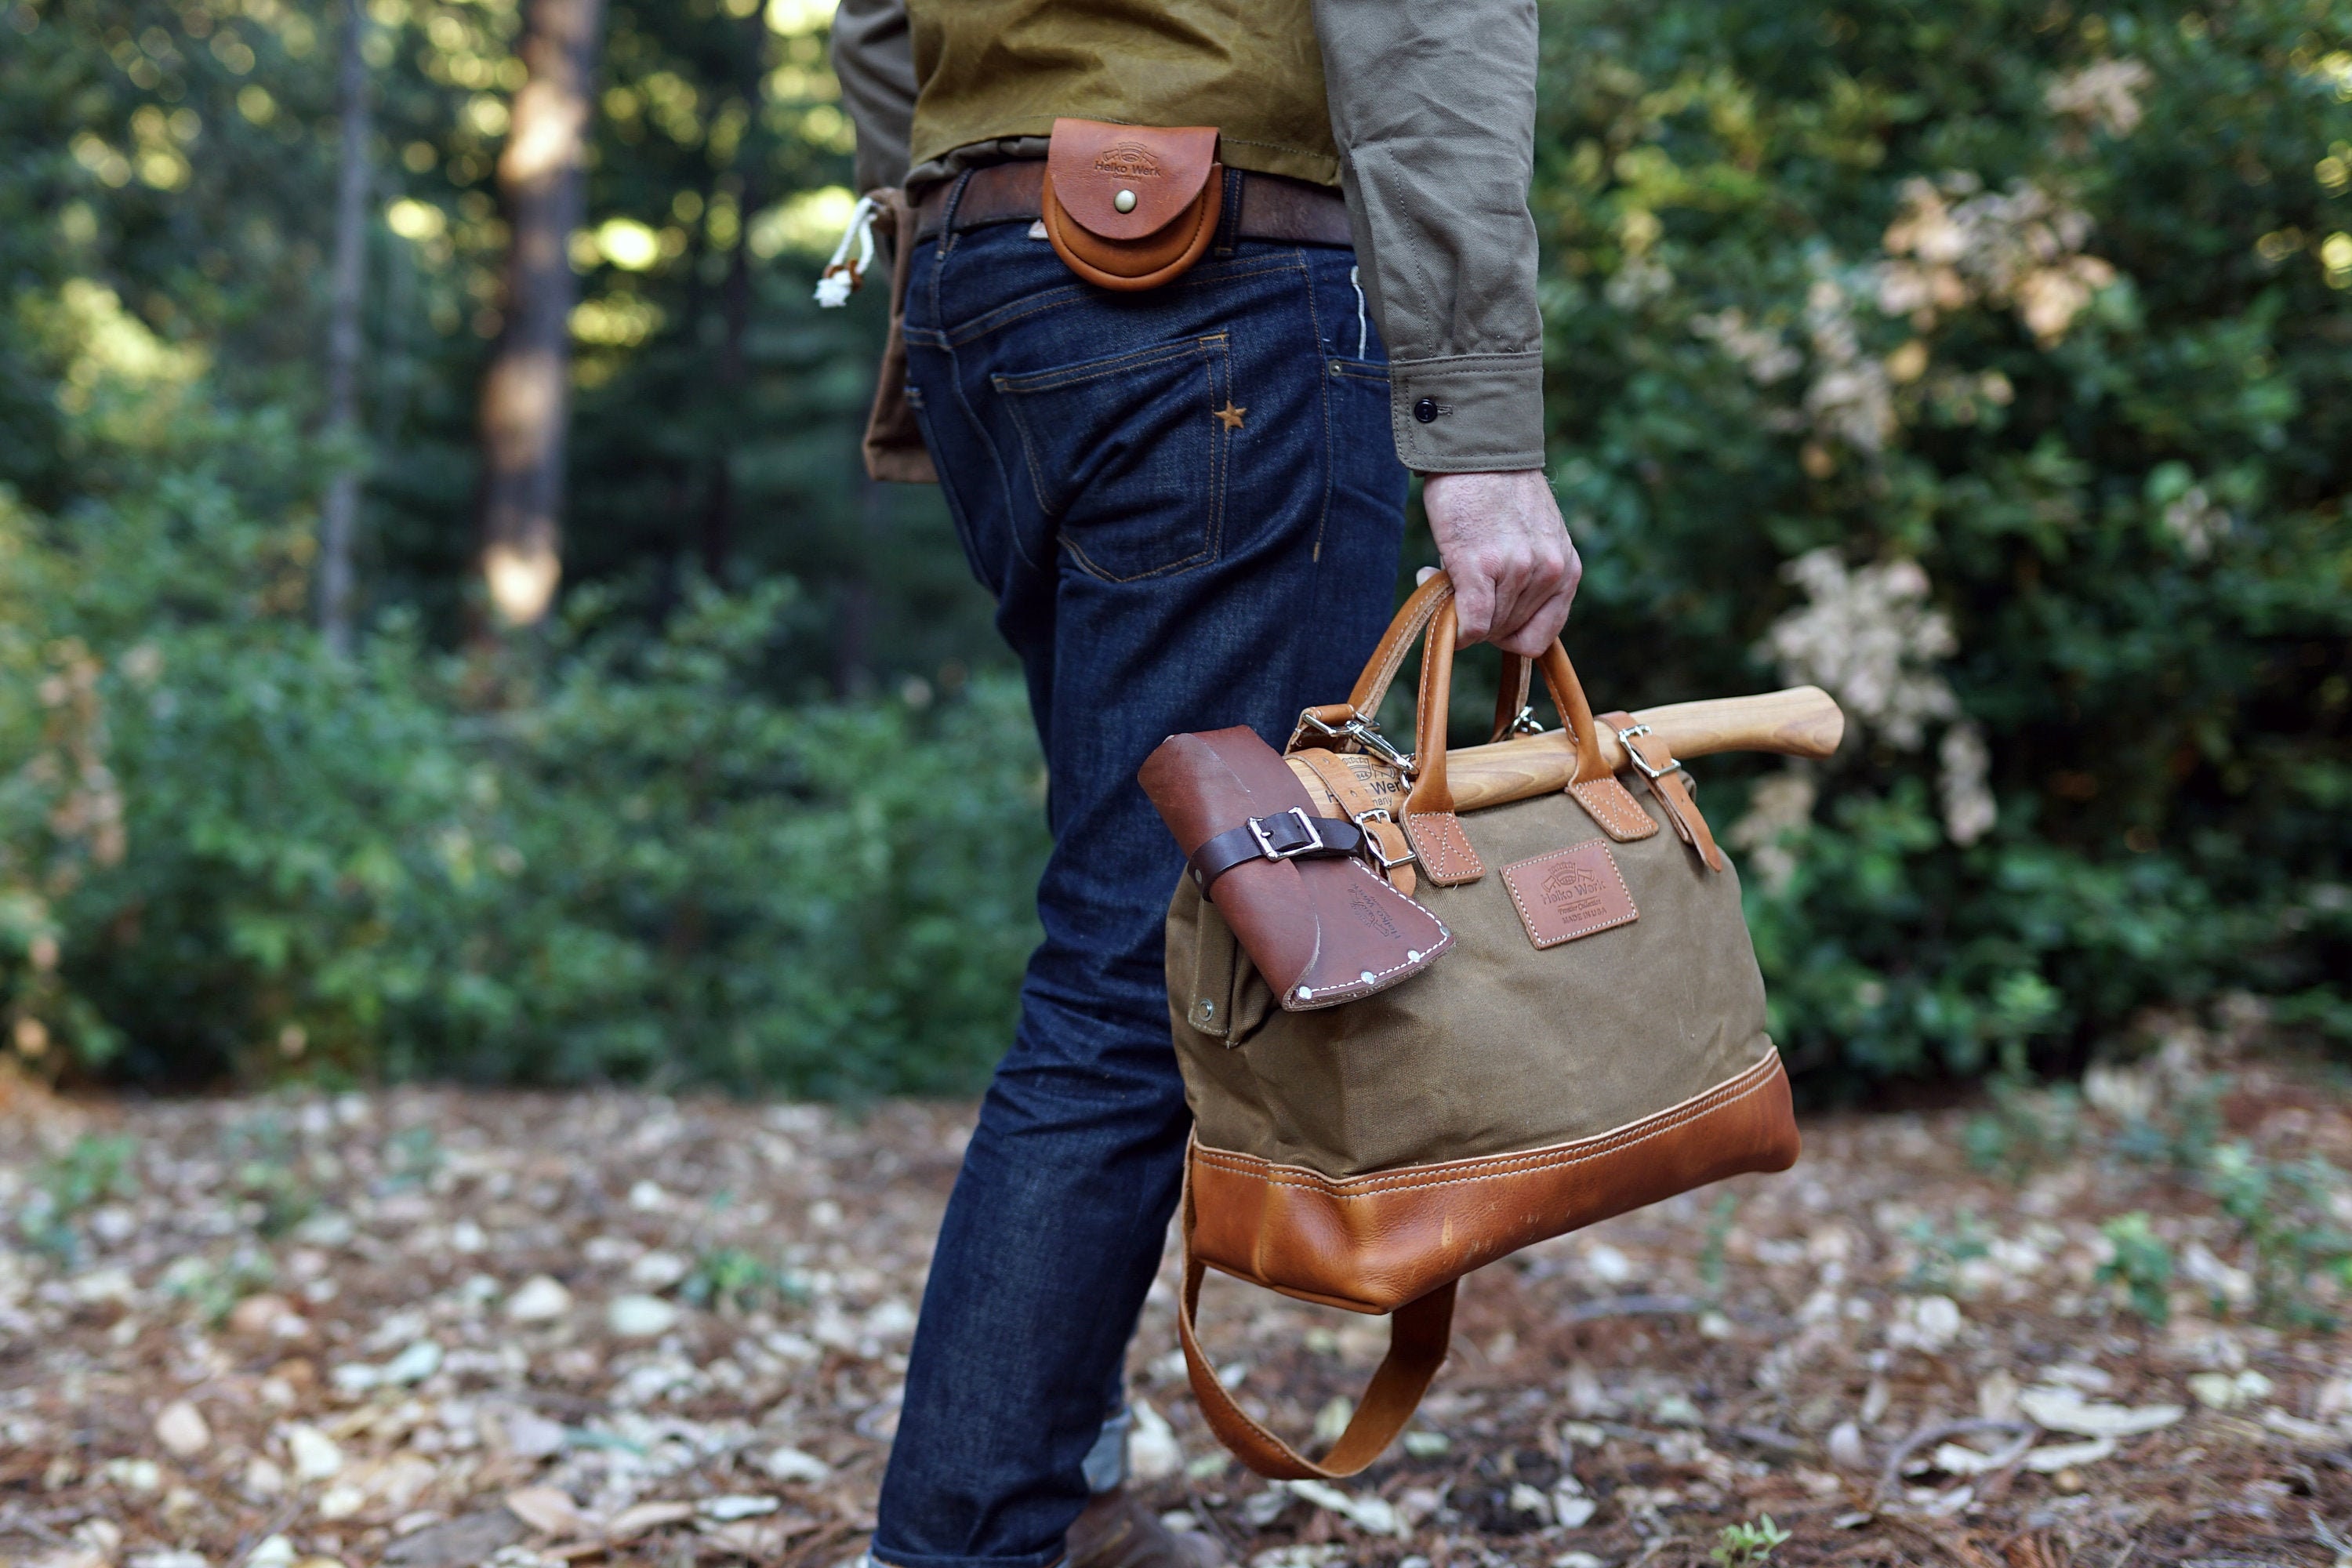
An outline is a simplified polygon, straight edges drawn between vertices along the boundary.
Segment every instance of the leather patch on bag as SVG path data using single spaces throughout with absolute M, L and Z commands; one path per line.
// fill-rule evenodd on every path
M 1535 948 L 1545 949 L 1634 921 L 1639 915 L 1628 889 L 1605 842 L 1597 838 L 1506 867 L 1501 874 Z
M 1206 250 L 1219 221 L 1223 186 L 1222 164 L 1216 159 L 1219 132 L 1213 127 L 1153 128 L 1059 118 L 1053 124 L 1041 194 L 1042 225 L 1056 253 L 1080 279 L 1108 289 L 1133 291 L 1159 287 L 1190 268 Z
M 1657 822 L 1643 810 L 1619 780 L 1612 775 L 1570 784 L 1567 789 L 1611 837 L 1622 843 L 1645 839 L 1660 831 Z

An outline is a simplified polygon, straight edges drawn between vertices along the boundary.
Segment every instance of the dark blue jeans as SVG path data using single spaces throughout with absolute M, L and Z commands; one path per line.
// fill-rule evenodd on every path
M 1024 224 L 994 225 L 924 244 L 913 261 L 906 319 L 910 391 L 971 569 L 998 602 L 997 626 L 1022 662 L 1048 769 L 1053 850 L 1038 894 L 1044 937 L 1026 971 L 1020 1023 L 984 1101 L 934 1253 L 872 1549 L 877 1560 L 906 1568 L 1050 1564 L 1089 1492 L 1085 1463 L 1107 1420 L 1123 1409 L 1122 1363 L 1176 1201 L 1190 1118 L 1170 1040 L 1161 928 L 1181 859 L 1134 774 L 1168 733 L 1247 724 L 1279 746 L 1304 705 L 1342 700 L 1388 619 L 1397 574 L 1406 479 L 1391 436 L 1384 353 L 1360 310 L 1349 249 L 1228 241 L 1231 216 L 1213 250 L 1179 281 L 1142 294 L 1113 294 L 1079 282 Z

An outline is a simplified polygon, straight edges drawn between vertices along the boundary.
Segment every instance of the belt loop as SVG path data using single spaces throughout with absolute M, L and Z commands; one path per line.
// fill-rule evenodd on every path
M 1220 256 L 1231 256 L 1240 237 L 1242 200 L 1244 177 L 1243 170 L 1229 167 L 1224 171 L 1223 199 L 1218 233 L 1215 237 L 1214 252 Z
M 977 171 L 968 168 L 957 176 L 943 205 L 935 257 L 943 260 L 951 245 L 957 210 L 965 189 Z

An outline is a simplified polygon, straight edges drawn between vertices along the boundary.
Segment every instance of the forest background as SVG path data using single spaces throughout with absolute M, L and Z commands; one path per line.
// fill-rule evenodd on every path
M 1003 1045 L 1027 946 L 1045 784 L 1021 696 L 936 494 L 866 483 L 856 450 L 885 317 L 879 288 L 820 311 L 811 287 L 851 210 L 849 133 L 825 60 L 825 0 L 0 0 L 0 1003 L 8 1053 L 37 1074 L 161 1085 L 443 1075 L 479 1080 L 702 1082 L 838 1097 L 971 1089 Z M 1817 680 L 1846 706 L 1850 738 L 1829 763 L 1709 763 L 1704 798 L 1738 852 L 1781 1044 L 1815 1094 L 1902 1079 L 2063 1074 L 2136 1047 L 2154 1019 L 2209 1011 L 2343 1048 L 2352 1021 L 2352 4 L 2310 0 L 2084 7 L 2069 0 L 1547 0 L 1538 174 L 1555 485 L 1589 566 L 1569 641 L 1591 689 L 1622 707 Z M 543 395 L 518 468 L 512 378 L 537 364 Z M 562 477 L 561 537 L 532 498 Z

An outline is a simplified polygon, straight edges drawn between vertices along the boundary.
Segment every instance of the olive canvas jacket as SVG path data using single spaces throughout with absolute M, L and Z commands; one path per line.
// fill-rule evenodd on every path
M 1044 154 L 1045 134 L 1057 115 L 1145 125 L 1214 124 L 1223 157 L 1232 166 L 1341 186 L 1347 197 L 1366 294 L 1391 355 L 1392 426 L 1401 459 L 1421 473 L 1516 469 L 1543 466 L 1541 326 L 1536 294 L 1537 240 L 1526 197 L 1531 174 L 1537 63 L 1535 0 L 841 0 L 833 26 L 833 58 L 856 136 L 860 186 L 925 185 L 982 163 Z

